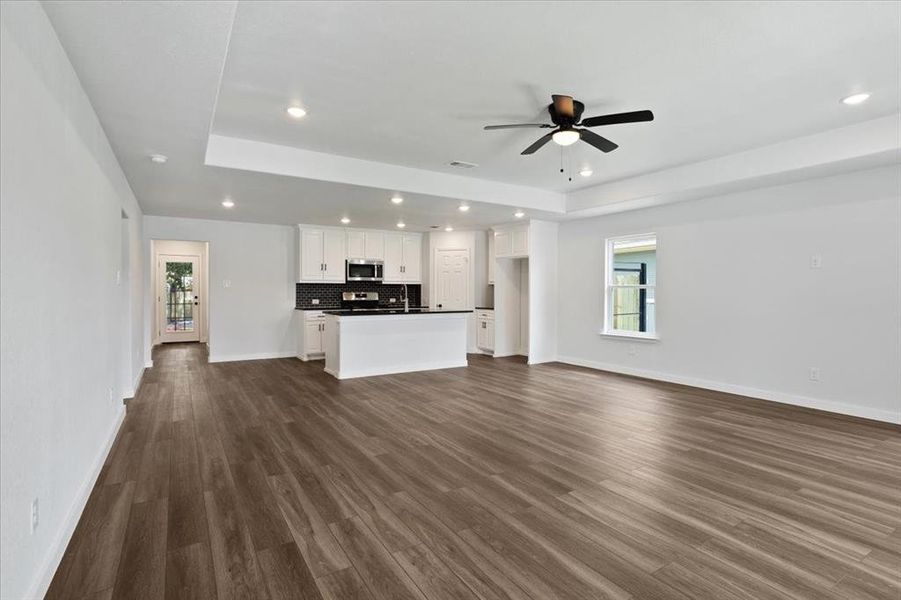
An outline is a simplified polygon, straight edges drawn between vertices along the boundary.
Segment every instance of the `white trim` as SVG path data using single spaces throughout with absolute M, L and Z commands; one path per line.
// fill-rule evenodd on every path
M 324 370 L 331 375 L 340 380 L 364 377 L 434 370 L 468 367 L 468 361 L 464 360 L 462 363 L 455 361 L 446 361 L 422 364 L 412 367 L 404 365 L 399 365 L 392 367 L 365 369 L 354 371 L 346 371 L 335 372 L 334 369 L 325 368 Z
M 118 414 L 108 437 L 94 461 L 87 477 L 79 489 L 64 519 L 60 530 L 44 559 L 38 573 L 37 577 L 25 597 L 30 598 L 41 598 L 45 596 L 83 512 L 89 498 L 126 416 L 125 406 L 120 404 Z
M 296 351 L 283 351 L 281 352 L 269 352 L 229 355 L 210 355 L 208 359 L 208 363 L 257 360 L 286 358 L 296 358 Z
M 901 424 L 901 412 L 888 411 L 852 404 L 823 400 L 794 394 L 720 382 L 606 363 L 602 363 L 569 356 L 558 356 L 558 362 L 600 370 L 673 383 L 786 404 L 895 424 Z
M 604 269 L 603 276 L 604 286 L 602 302 L 603 308 L 603 328 L 599 334 L 614 337 L 626 337 L 634 339 L 656 340 L 656 321 L 655 325 L 655 331 L 646 335 L 637 335 L 613 328 L 613 307 L 612 290 L 619 288 L 633 288 L 654 290 L 653 304 L 656 300 L 656 273 L 654 284 L 626 285 L 613 284 L 614 263 L 615 255 L 614 246 L 617 242 L 642 241 L 654 239 L 655 254 L 659 247 L 659 240 L 656 232 L 646 232 L 648 233 L 620 235 L 604 238 Z
M 654 342 L 660 341 L 660 337 L 655 334 L 643 334 L 639 332 L 631 332 L 619 330 L 609 331 L 602 330 L 597 333 L 602 336 L 617 338 Z
M 131 389 L 124 392 L 123 398 L 134 398 L 139 387 L 144 373 L 146 369 L 143 366 L 134 380 Z

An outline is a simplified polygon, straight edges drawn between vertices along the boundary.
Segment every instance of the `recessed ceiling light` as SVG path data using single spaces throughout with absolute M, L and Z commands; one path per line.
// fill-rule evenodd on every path
M 453 227 L 452 226 L 449 226 L 445 227 L 444 231 L 448 232 L 452 232 L 453 231 Z
M 458 210 L 462 212 L 466 212 L 470 210 L 470 206 L 466 204 L 461 204 L 458 208 Z
M 399 221 L 397 224 L 398 229 L 399 228 L 403 228 L 406 226 L 404 222 L 403 221 Z
M 522 218 L 526 215 L 525 214 L 522 210 L 519 210 L 514 213 L 514 217 L 517 218 Z
M 229 199 L 224 199 L 221 203 L 223 207 L 227 208 L 231 208 L 235 206 L 235 204 L 233 200 Z
M 580 171 L 580 175 L 583 177 L 588 177 L 592 175 L 593 171 L 589 168 L 585 168 Z
M 162 164 L 167 163 L 168 157 L 164 155 L 160 154 L 150 154 L 150 159 L 153 163 Z
M 561 146 L 568 146 L 573 144 L 580 139 L 580 135 L 578 131 L 570 129 L 555 132 L 552 136 L 554 142 Z
M 864 102 L 870 97 L 870 93 L 857 93 L 852 95 L 842 98 L 841 102 L 847 105 L 855 105 L 860 104 Z
M 348 224 L 350 223 L 350 219 L 347 217 L 342 217 L 339 221 L 343 224 Z
M 305 110 L 298 106 L 291 106 L 286 109 L 287 114 L 293 118 L 298 119 L 303 117 L 307 114 Z
M 397 195 L 395 195 L 391 198 L 391 202 L 395 204 L 401 204 L 404 200 L 401 196 Z

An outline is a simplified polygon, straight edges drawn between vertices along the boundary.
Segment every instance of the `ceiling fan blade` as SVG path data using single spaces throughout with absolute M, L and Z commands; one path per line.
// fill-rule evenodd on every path
M 546 124 L 509 124 L 507 125 L 493 125 L 485 126 L 483 130 L 513 129 L 511 128 L 550 128 L 554 125 Z
M 639 122 L 652 121 L 654 117 L 653 113 L 649 110 L 636 111 L 604 115 L 583 119 L 579 126 L 588 127 L 592 127 L 606 125 Z
M 543 136 L 531 145 L 521 152 L 522 155 L 527 155 L 532 154 L 543 146 L 552 139 L 553 131 Z
M 553 102 L 555 111 L 558 115 L 570 118 L 574 118 L 574 110 L 573 99 L 571 96 L 557 95 L 552 95 Z
M 579 130 L 581 140 L 586 142 L 598 149 L 606 153 L 610 152 L 618 148 L 618 145 L 611 141 L 589 130 L 581 129 L 583 130 Z

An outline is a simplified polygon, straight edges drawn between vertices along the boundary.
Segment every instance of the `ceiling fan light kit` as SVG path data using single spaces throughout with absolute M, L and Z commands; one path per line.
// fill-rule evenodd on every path
M 555 130 L 540 138 L 520 153 L 524 155 L 532 154 L 552 140 L 560 146 L 569 146 L 581 140 L 606 153 L 615 150 L 618 145 L 586 128 L 608 125 L 650 121 L 655 118 L 650 110 L 610 114 L 581 119 L 585 104 L 569 96 L 552 95 L 553 102 L 547 107 L 553 124 L 539 123 L 500 125 L 489 125 L 483 129 L 488 130 L 522 128 L 550 128 Z

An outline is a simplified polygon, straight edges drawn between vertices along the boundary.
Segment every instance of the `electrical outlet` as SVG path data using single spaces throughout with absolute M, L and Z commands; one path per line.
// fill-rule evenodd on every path
M 320 303 L 319 299 L 315 299 L 315 298 L 311 300 L 311 304 L 313 305 L 317 305 Z
M 223 280 L 223 287 L 226 288 L 230 288 L 231 286 L 231 280 L 227 279 Z
M 810 258 L 810 269 L 817 269 L 821 268 L 822 264 L 822 255 L 812 255 Z
M 390 303 L 395 303 L 397 302 L 396 298 L 391 298 L 389 299 Z
M 117 270 L 116 273 L 116 284 L 117 286 L 121 284 L 121 270 Z
M 30 530 L 32 534 L 36 531 L 39 523 L 39 503 L 38 498 L 34 498 L 31 503 L 30 524 Z
M 820 369 L 817 367 L 809 367 L 809 377 L 810 381 L 816 382 L 820 381 L 821 375 Z

